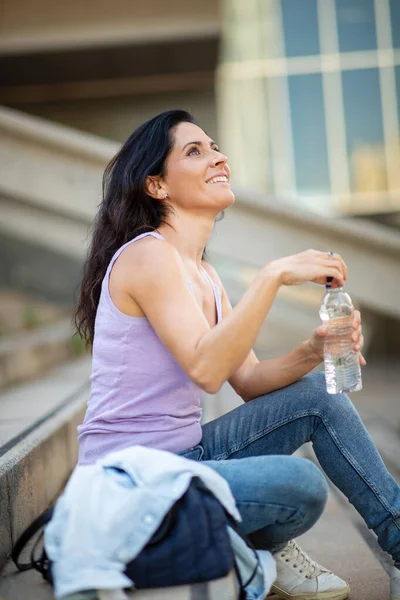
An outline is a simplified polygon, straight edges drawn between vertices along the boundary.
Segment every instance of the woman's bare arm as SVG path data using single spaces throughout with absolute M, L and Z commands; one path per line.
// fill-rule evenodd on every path
M 258 360 L 252 349 L 240 367 L 229 377 L 229 383 L 245 402 L 254 398 L 276 390 L 291 384 L 314 369 L 321 362 L 321 358 L 314 353 L 308 340 L 301 345 L 282 357 L 262 361 Z M 208 264 L 204 264 L 207 271 L 220 288 L 222 296 L 222 311 L 224 319 L 232 313 L 233 309 L 227 294 L 219 277 L 214 268 Z
M 325 328 L 317 325 L 310 338 L 288 353 L 281 357 L 259 361 L 252 349 L 242 364 L 229 378 L 229 382 L 245 402 L 289 385 L 310 372 L 317 366 L 323 362 L 323 353 L 325 333 L 320 330 Z M 354 330 L 352 337 L 354 344 L 354 350 L 360 352 L 360 363 L 363 367 L 367 363 L 361 352 L 364 341 L 362 334 L 361 319 L 360 311 L 356 310 L 353 316 L 352 326 Z M 225 319 L 233 310 L 226 292 L 218 275 L 211 265 L 205 263 L 204 265 L 221 290 L 222 296 L 222 312 Z
M 327 276 L 333 276 L 341 286 L 344 280 L 344 270 L 339 259 L 329 261 L 326 254 L 312 250 L 271 262 L 261 269 L 239 302 L 217 326 L 211 328 L 188 288 L 182 259 L 174 247 L 165 241 L 145 238 L 127 248 L 119 259 L 126 293 L 137 303 L 150 322 L 158 336 L 192 380 L 208 393 L 216 393 L 224 382 L 230 378 L 244 362 L 248 356 L 281 284 L 293 285 L 308 280 L 324 283 Z

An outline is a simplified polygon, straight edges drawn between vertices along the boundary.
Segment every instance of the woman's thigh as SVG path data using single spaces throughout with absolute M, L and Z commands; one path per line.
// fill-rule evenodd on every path
M 318 403 L 320 402 L 322 412 L 326 397 L 325 379 L 323 373 L 317 372 L 306 376 L 291 385 L 248 402 L 203 426 L 203 434 L 201 445 L 204 451 L 202 460 L 225 460 L 231 458 L 240 458 L 252 456 L 292 454 L 304 443 L 310 440 L 319 418 Z

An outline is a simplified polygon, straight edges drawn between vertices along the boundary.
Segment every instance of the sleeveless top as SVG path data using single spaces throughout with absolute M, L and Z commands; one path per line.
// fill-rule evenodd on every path
M 191 380 L 159 338 L 146 317 L 134 317 L 123 313 L 114 305 L 109 292 L 109 276 L 115 261 L 130 244 L 149 235 L 164 240 L 157 232 L 148 232 L 138 236 L 121 247 L 112 258 L 102 283 L 100 298 L 96 314 L 92 361 L 91 390 L 84 422 L 78 428 L 79 464 L 91 464 L 108 453 L 134 445 L 141 445 L 174 452 L 186 450 L 198 444 L 202 436 L 200 423 L 201 415 L 200 399 L 201 388 Z M 216 304 L 217 322 L 221 320 L 222 311 L 220 289 L 202 266 L 202 271 L 211 284 Z M 189 288 L 193 294 L 193 286 L 188 279 Z

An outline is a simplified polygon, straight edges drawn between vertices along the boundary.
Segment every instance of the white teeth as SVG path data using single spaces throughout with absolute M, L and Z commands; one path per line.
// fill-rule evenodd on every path
M 209 184 L 220 182 L 228 182 L 228 178 L 225 176 L 218 176 L 213 178 L 206 183 L 210 183 Z

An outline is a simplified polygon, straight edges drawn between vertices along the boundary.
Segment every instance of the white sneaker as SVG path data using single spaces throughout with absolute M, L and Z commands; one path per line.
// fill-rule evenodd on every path
M 391 578 L 390 595 L 390 600 L 400 600 L 400 569 L 393 567 Z
M 328 570 L 314 562 L 299 546 L 293 539 L 280 551 L 274 555 L 277 568 L 277 578 L 271 589 L 272 593 L 285 600 L 342 600 L 346 599 L 350 591 L 350 589 L 346 582 L 341 579 Z M 400 600 L 395 595 L 391 600 Z

